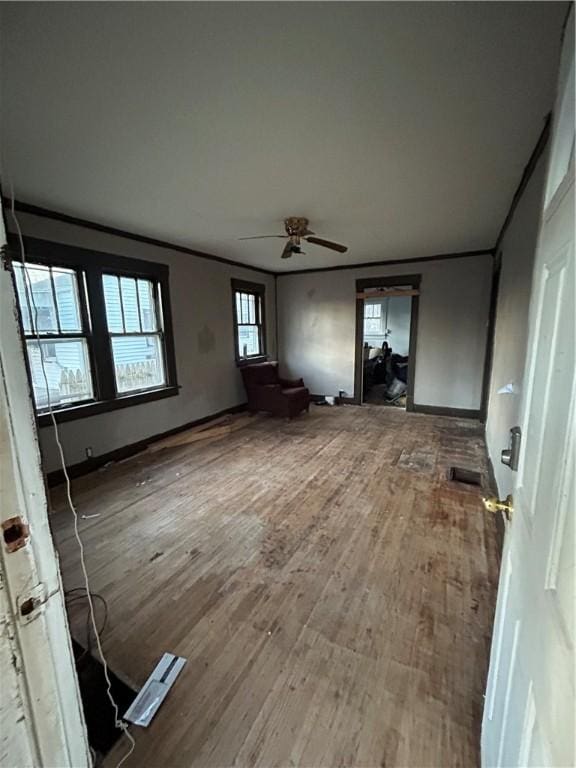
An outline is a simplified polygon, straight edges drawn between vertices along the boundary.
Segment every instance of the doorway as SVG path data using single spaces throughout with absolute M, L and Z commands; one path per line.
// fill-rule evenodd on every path
M 355 402 L 413 410 L 415 361 L 420 275 L 404 275 L 406 276 L 362 279 L 356 281 L 357 292 L 355 382 Z

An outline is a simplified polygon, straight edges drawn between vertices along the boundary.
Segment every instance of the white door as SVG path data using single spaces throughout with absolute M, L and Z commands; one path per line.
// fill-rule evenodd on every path
M 534 272 L 530 310 L 528 353 L 525 371 L 521 455 L 514 496 L 514 511 L 506 531 L 482 731 L 482 762 L 483 766 L 572 766 L 576 765 L 575 660 L 575 578 L 575 518 L 576 514 L 575 473 L 576 410 L 575 401 L 575 357 L 574 144 L 574 19 L 571 13 L 563 48 L 547 184 Z
M 6 240 L 3 221 L 0 215 L 0 520 L 3 530 L 0 539 L 0 767 L 5 768 L 28 768 L 41 766 L 83 768 L 91 763 L 66 614 L 60 573 L 48 523 L 46 492 L 40 466 L 40 455 L 16 312 L 16 304 L 11 275 L 3 252 Z

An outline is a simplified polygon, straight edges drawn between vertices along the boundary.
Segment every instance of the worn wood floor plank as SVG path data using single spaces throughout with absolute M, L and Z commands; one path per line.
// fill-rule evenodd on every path
M 105 596 L 111 613 L 103 644 L 113 671 L 136 686 L 141 686 L 165 650 L 185 656 L 189 662 L 148 730 L 133 728 L 138 747 L 126 765 L 134 767 L 321 766 L 472 766 L 478 763 L 479 730 L 498 569 L 496 531 L 480 504 L 481 489 L 447 481 L 451 463 L 488 474 L 482 432 L 477 422 L 405 413 L 394 408 L 368 407 L 313 408 L 310 414 L 289 423 L 261 416 L 231 435 L 136 457 L 75 481 L 74 494 L 81 516 L 80 525 L 93 590 Z M 61 488 L 54 490 L 52 522 L 66 590 L 82 585 L 77 546 Z M 85 617 L 77 604 L 70 616 L 72 633 L 85 644 Z M 121 741 L 106 761 L 114 767 L 127 744 Z

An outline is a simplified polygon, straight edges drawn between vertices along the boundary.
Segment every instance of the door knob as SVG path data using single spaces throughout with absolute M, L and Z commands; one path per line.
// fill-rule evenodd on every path
M 500 501 L 497 497 L 484 497 L 482 500 L 486 510 L 493 513 L 502 512 L 505 514 L 507 520 L 510 521 L 513 513 L 513 497 L 509 494 L 504 501 Z

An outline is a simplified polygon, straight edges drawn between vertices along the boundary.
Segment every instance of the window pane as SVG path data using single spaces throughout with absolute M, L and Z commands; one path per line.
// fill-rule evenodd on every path
M 237 322 L 238 324 L 242 322 L 242 314 L 241 299 L 241 295 L 240 291 L 235 293 L 236 305 L 236 316 Z
M 366 302 L 364 309 L 364 331 L 365 335 L 382 335 L 382 306 L 380 301 L 376 302 Z
M 240 357 L 246 357 L 260 354 L 259 334 L 257 326 L 238 326 L 238 337 Z
M 164 385 L 166 381 L 161 343 L 158 336 L 127 336 L 111 338 L 117 391 L 121 393 L 159 387 Z
M 22 313 L 26 315 L 25 332 L 34 332 L 35 321 L 37 320 L 38 332 L 49 332 L 58 333 L 58 327 L 56 311 L 52 290 L 52 286 L 49 268 L 41 265 L 27 265 L 19 270 L 21 277 L 19 289 L 19 298 L 21 294 L 25 302 L 29 297 L 31 302 L 27 302 L 29 309 L 29 313 Z
M 242 306 L 242 314 L 241 323 L 250 323 L 249 317 L 248 294 L 243 293 L 241 294 Z
M 102 279 L 108 329 L 111 332 L 124 332 L 119 289 L 119 282 L 117 277 L 112 275 L 103 275 Z
M 61 331 L 64 333 L 69 332 L 81 332 L 82 329 L 81 324 L 76 275 L 73 271 L 64 269 L 54 268 L 52 272 Z
M 120 277 L 120 283 L 124 316 L 125 332 L 138 332 L 141 330 L 140 326 L 137 295 L 136 288 L 136 280 L 133 278 Z
M 365 303 L 365 310 L 364 314 L 365 318 L 381 318 L 381 303 L 373 304 Z
M 365 319 L 364 330 L 365 335 L 380 335 L 382 332 L 381 321 L 379 318 L 375 319 L 369 318 Z
M 151 281 L 147 280 L 137 279 L 137 287 L 140 305 L 140 315 L 142 331 L 154 331 L 158 330 L 156 317 L 155 304 L 153 290 L 153 285 Z
M 53 340 L 40 340 L 40 346 L 36 340 L 27 340 L 27 348 L 35 403 L 38 410 L 46 409 L 50 403 L 53 408 L 69 403 L 92 399 L 93 393 L 87 344 L 84 339 L 55 339 Z M 45 386 L 48 380 L 48 392 Z M 45 362 L 42 367 L 42 357 Z
M 249 317 L 248 322 L 255 324 L 256 322 L 255 300 L 255 296 L 251 294 L 248 295 L 249 305 Z

